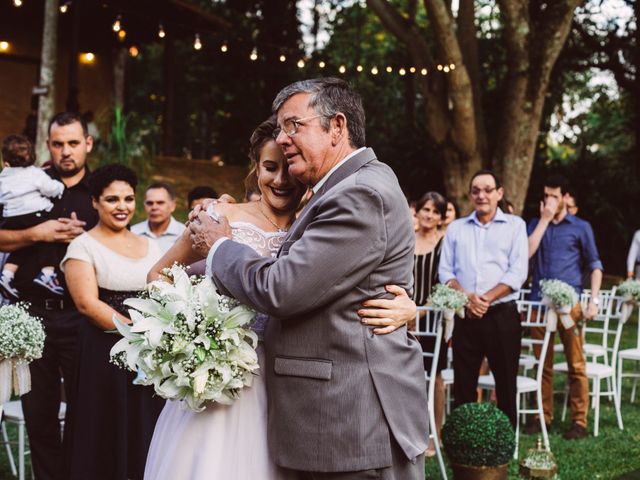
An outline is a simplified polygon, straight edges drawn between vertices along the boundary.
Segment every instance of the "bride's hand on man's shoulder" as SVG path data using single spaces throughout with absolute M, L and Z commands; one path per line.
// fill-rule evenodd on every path
M 371 299 L 367 300 L 362 303 L 363 308 L 358 310 L 358 314 L 361 318 L 363 324 L 376 327 L 373 332 L 378 335 L 391 333 L 411 321 L 415 320 L 417 310 L 415 302 L 411 299 L 403 288 L 396 285 L 386 285 L 386 290 L 394 295 L 394 299 Z

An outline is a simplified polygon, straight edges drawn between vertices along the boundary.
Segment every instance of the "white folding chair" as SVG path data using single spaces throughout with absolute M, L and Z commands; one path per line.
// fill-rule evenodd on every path
M 411 332 L 415 337 L 434 338 L 435 342 L 435 347 L 433 352 L 423 352 L 423 356 L 432 359 L 432 362 L 430 371 L 425 371 L 425 378 L 428 383 L 428 401 L 430 436 L 433 440 L 440 471 L 442 479 L 447 480 L 447 476 L 437 430 L 435 419 L 435 404 L 434 400 L 435 390 L 435 381 L 443 331 L 442 312 L 437 312 L 428 306 L 417 307 L 415 329 Z
M 633 383 L 631 393 L 630 402 L 634 403 L 637 384 L 640 377 L 640 370 L 637 368 L 640 367 L 640 307 L 638 311 L 639 313 L 637 323 L 638 329 L 636 342 L 636 347 L 628 349 L 620 350 L 618 354 L 618 365 L 617 363 L 618 370 L 617 374 L 618 378 L 617 383 L 619 400 L 621 400 L 621 388 L 622 378 L 633 378 Z M 628 372 L 624 373 L 623 368 L 623 360 L 629 360 L 634 362 L 636 369 L 632 372 Z
M 620 408 L 616 378 L 616 370 L 618 354 L 623 325 L 621 310 L 622 305 L 624 301 L 621 297 L 613 297 L 608 322 L 612 321 L 616 322 L 616 327 L 613 344 L 611 365 L 594 362 L 586 362 L 586 374 L 588 379 L 592 380 L 592 391 L 594 414 L 594 436 L 598 436 L 599 430 L 599 424 L 600 402 L 602 396 L 606 396 L 613 399 L 619 428 L 623 430 L 623 425 Z M 554 364 L 554 372 L 568 374 L 568 362 Z M 562 420 L 565 421 L 569 391 L 566 387 L 565 392 Z M 608 388 L 604 391 L 601 390 L 601 380 L 607 380 Z
M 13 475 L 18 477 L 19 480 L 25 480 L 25 456 L 31 452 L 26 449 L 25 428 L 25 422 L 21 400 L 15 400 L 4 404 L 4 416 L 1 428 L 3 441 L 5 445 L 11 471 Z M 15 442 L 9 440 L 6 425 L 7 423 L 16 424 L 18 431 L 18 468 L 16 469 L 15 461 L 11 447 Z M 61 402 L 59 413 L 59 417 L 62 435 L 66 410 L 66 402 Z
M 547 325 L 546 316 L 546 307 L 540 301 L 531 301 L 521 300 L 516 303 L 522 319 L 521 324 L 525 331 L 535 328 L 545 328 L 545 334 L 542 340 L 529 336 L 530 345 L 541 345 L 540 357 L 542 361 L 536 360 L 537 370 L 534 378 L 523 375 L 517 375 L 517 394 L 516 398 L 517 416 L 515 437 L 516 441 L 516 447 L 514 451 L 514 458 L 518 459 L 518 452 L 520 417 L 529 414 L 538 414 L 545 447 L 549 451 L 549 441 L 544 416 L 542 398 L 542 379 L 544 364 L 544 360 L 549 345 L 550 331 L 546 329 Z M 495 382 L 493 374 L 479 376 L 478 384 L 481 389 L 495 389 Z M 536 403 L 536 408 L 527 408 L 525 403 L 521 405 L 521 396 L 528 393 L 535 393 Z

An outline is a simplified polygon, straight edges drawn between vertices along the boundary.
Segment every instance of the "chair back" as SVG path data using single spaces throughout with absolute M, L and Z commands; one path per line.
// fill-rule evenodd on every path
M 429 387 L 431 390 L 432 384 L 431 379 L 435 377 L 443 332 L 443 317 L 442 312 L 436 311 L 430 306 L 419 306 L 417 309 L 415 327 L 411 332 L 414 336 L 426 338 L 430 337 L 435 339 L 435 346 L 433 352 L 422 352 L 423 357 L 432 358 L 432 366 L 430 371 L 425 373 L 426 380 L 429 381 Z
M 538 345 L 540 348 L 540 354 L 536 363 L 536 383 L 541 384 L 544 367 L 544 360 L 546 356 L 551 336 L 551 332 L 547 330 L 547 306 L 540 301 L 521 300 L 516 302 L 518 310 L 521 316 L 521 326 L 523 327 L 526 343 L 531 346 Z M 545 328 L 545 333 L 542 339 L 534 338 L 531 333 L 531 328 Z
M 601 290 L 598 296 L 600 300 L 598 307 L 598 312 L 594 318 L 585 322 L 583 329 L 583 342 L 600 346 L 610 354 L 613 349 L 609 346 L 610 334 L 615 334 L 615 330 L 611 330 L 610 325 L 610 319 L 614 309 L 614 301 L 616 288 L 615 286 L 610 290 Z M 589 302 L 591 298 L 591 291 L 587 289 L 582 292 L 580 300 L 583 311 L 586 311 Z
M 531 292 L 531 289 L 529 288 L 521 288 L 518 293 L 519 293 L 518 301 L 523 301 L 528 299 Z
M 612 356 L 610 365 L 612 366 L 613 372 L 616 372 L 620 344 L 624 323 L 622 313 L 622 307 L 625 301 L 623 297 L 616 296 L 612 298 L 612 311 L 610 315 L 610 319 L 615 325 L 613 345 L 611 349 Z

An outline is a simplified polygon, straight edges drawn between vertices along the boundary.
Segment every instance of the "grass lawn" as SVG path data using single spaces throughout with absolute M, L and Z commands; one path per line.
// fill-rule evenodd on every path
M 562 394 L 555 395 L 555 415 L 550 436 L 551 449 L 556 458 L 559 470 L 558 477 L 562 480 L 631 479 L 640 479 L 640 385 L 634 403 L 630 405 L 631 380 L 627 379 L 623 381 L 622 401 L 621 403 L 624 428 L 623 432 L 618 429 L 616 417 L 612 402 L 604 398 L 601 398 L 599 437 L 593 438 L 593 410 L 589 410 L 588 429 L 591 436 L 581 440 L 567 441 L 562 438 L 562 434 L 570 425 L 570 411 L 565 422 L 560 421 L 562 410 Z M 637 320 L 634 316 L 624 327 L 620 349 L 635 348 L 638 329 Z M 521 434 L 520 439 L 520 459 L 524 456 L 527 450 L 534 447 L 537 437 Z M 425 471 L 427 479 L 440 479 L 436 458 L 427 460 Z M 518 462 L 511 461 L 509 479 L 518 479 Z M 559 375 L 554 378 L 555 390 L 562 390 L 564 386 L 565 376 Z M 564 361 L 564 354 L 560 353 L 556 355 L 556 362 Z M 627 370 L 631 368 L 632 362 L 626 361 L 624 365 Z M 450 470 L 448 478 L 452 478 Z M 633 472 L 637 474 L 627 476 Z

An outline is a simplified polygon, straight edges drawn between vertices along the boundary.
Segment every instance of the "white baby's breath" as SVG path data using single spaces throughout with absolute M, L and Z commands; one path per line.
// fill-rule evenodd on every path
M 618 286 L 617 290 L 617 294 L 632 301 L 636 302 L 640 302 L 640 281 L 635 279 L 627 279 Z
M 541 292 L 543 296 L 548 298 L 553 306 L 558 307 L 571 307 L 577 303 L 578 297 L 575 289 L 565 282 L 555 279 L 548 280 L 541 280 L 540 282 Z
M 45 333 L 40 319 L 29 314 L 26 303 L 18 303 L 13 305 L 7 305 L 0 307 L 0 358 L 15 358 L 27 363 L 33 360 L 41 357 L 44 346 Z
M 444 284 L 436 284 L 434 287 L 430 297 L 430 302 L 433 308 L 437 311 L 442 311 L 449 310 L 458 311 L 464 307 L 468 301 L 467 295 Z
M 111 348 L 111 362 L 124 368 L 143 371 L 136 382 L 146 385 L 153 385 L 158 396 L 173 400 L 184 400 L 186 407 L 194 411 L 202 411 L 208 402 L 231 404 L 238 396 L 241 389 L 252 384 L 253 375 L 259 367 L 256 350 L 258 339 L 256 333 L 246 327 L 253 319 L 256 313 L 234 300 L 218 294 L 210 278 L 204 277 L 189 277 L 184 267 L 175 265 L 166 272 L 172 283 L 161 281 L 151 282 L 142 297 L 128 299 L 124 302 L 128 307 L 132 324 L 124 324 L 114 317 L 114 322 L 118 330 L 124 337 Z

